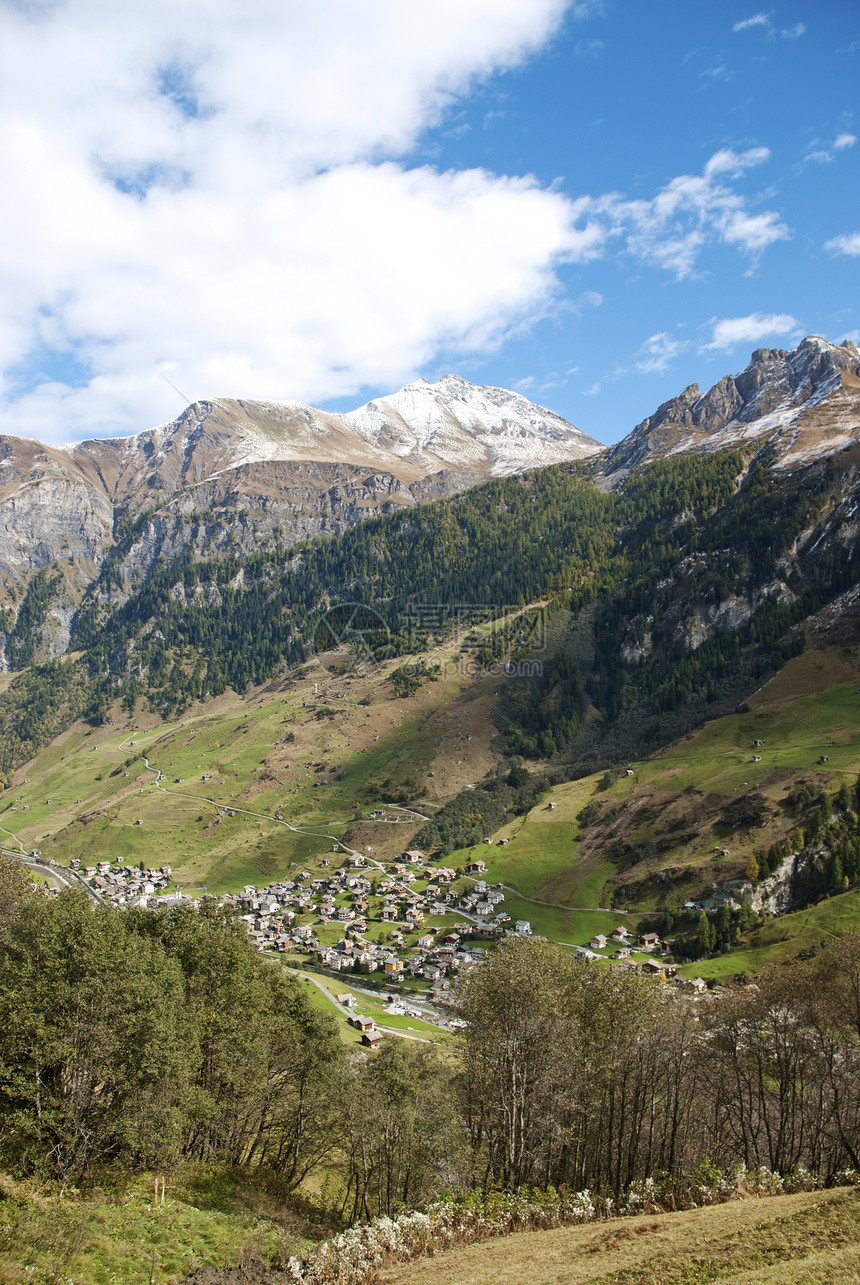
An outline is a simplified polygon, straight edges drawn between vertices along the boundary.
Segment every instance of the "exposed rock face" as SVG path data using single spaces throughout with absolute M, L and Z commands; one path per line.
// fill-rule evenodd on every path
M 776 581 L 756 592 L 744 597 L 731 595 L 718 604 L 698 605 L 679 630 L 680 637 L 689 650 L 694 650 L 717 632 L 736 629 L 747 623 L 764 602 L 774 602 L 784 604 L 792 602 L 795 596 L 786 584 Z
M 758 883 L 745 879 L 734 879 L 712 887 L 708 895 L 695 902 L 696 906 L 706 909 L 716 909 L 725 904 L 738 911 L 745 901 L 755 912 L 776 916 L 783 914 L 795 908 L 797 882 L 808 868 L 814 856 L 809 851 L 796 855 L 786 856 L 777 870 Z
M 422 380 L 343 416 L 300 404 L 220 400 L 190 405 L 176 421 L 129 438 L 82 442 L 62 450 L 11 437 L 0 438 L 0 606 L 16 611 L 33 572 L 49 568 L 61 574 L 41 630 L 40 658 L 66 650 L 73 611 L 134 520 L 148 515 L 117 568 L 118 589 L 127 592 L 143 581 L 157 559 L 178 557 L 190 547 L 200 557 L 234 554 L 340 532 L 367 517 L 455 494 L 492 477 L 597 454 L 601 445 L 553 413 L 508 390 L 477 387 L 452 374 L 433 385 Z
M 757 448 L 769 447 L 776 454 L 778 467 L 791 468 L 837 450 L 860 438 L 860 352 L 850 340 L 838 346 L 812 335 L 793 350 L 757 349 L 748 365 L 738 376 L 725 376 L 703 395 L 697 383 L 689 385 L 680 395 L 663 404 L 608 453 L 604 471 L 610 481 L 648 459 L 687 452 L 720 449 L 754 443 Z
M 0 438 L 0 578 L 5 586 L 18 577 L 53 564 L 59 556 L 81 559 L 92 564 L 99 562 L 113 541 L 113 505 L 96 475 L 66 458 L 66 453 L 20 439 Z
M 778 915 L 793 909 L 795 893 L 795 883 L 810 862 L 808 857 L 790 855 L 785 858 L 778 869 L 756 885 L 748 884 L 749 891 L 745 893 L 745 898 L 756 912 Z

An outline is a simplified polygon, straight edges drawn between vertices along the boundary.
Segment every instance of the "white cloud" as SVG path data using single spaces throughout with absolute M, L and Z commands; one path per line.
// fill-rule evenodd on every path
M 786 314 L 769 314 L 754 313 L 743 317 L 716 319 L 712 322 L 712 339 L 700 348 L 700 352 L 717 350 L 726 351 L 742 343 L 755 343 L 770 336 L 782 336 L 798 330 L 800 324 L 793 316 Z
M 582 315 L 584 309 L 600 307 L 604 301 L 603 295 L 598 292 L 590 290 L 585 290 L 578 295 L 565 301 L 564 306 L 566 310 L 571 312 L 578 316 Z
M 735 78 L 736 72 L 720 59 L 710 67 L 703 70 L 700 74 L 700 79 L 711 82 L 728 82 Z
M 410 148 L 479 77 L 520 62 L 556 30 L 563 17 L 593 11 L 565 0 L 444 0 L 422 7 L 386 0 L 358 6 L 351 0 L 248 0 L 241 10 L 227 0 L 67 1 L 42 7 L 0 6 L 0 163 L 5 197 L 0 214 L 0 430 L 52 440 L 130 432 L 171 417 L 182 408 L 167 379 L 192 398 L 224 395 L 321 401 L 406 381 L 443 351 L 486 352 L 553 306 L 560 263 L 596 260 L 616 249 L 679 278 L 691 275 L 705 246 L 721 242 L 754 256 L 788 232 L 775 212 L 754 212 L 733 184 L 769 157 L 765 148 L 717 152 L 700 175 L 676 177 L 649 200 L 629 201 L 617 194 L 573 199 L 530 178 L 407 166 Z M 588 291 L 572 307 L 597 306 L 601 297 Z
M 850 149 L 857 141 L 853 134 L 845 132 L 837 136 L 831 144 L 823 144 L 821 140 L 816 138 L 809 144 L 803 156 L 800 168 L 807 163 L 829 164 L 835 161 L 837 153 Z
M 250 145 L 254 159 L 283 168 L 308 170 L 369 156 L 401 153 L 468 83 L 500 66 L 514 65 L 547 38 L 563 16 L 565 0 L 440 0 L 421 9 L 390 0 L 359 7 L 344 0 L 317 0 L 312 6 L 273 0 L 247 0 L 240 10 L 226 0 L 150 0 L 146 7 L 123 0 L 107 5 L 95 0 L 67 0 L 66 4 L 29 10 L 5 7 L 1 27 L 6 58 L 3 81 L 7 103 L 18 103 L 25 115 L 56 132 L 62 120 L 70 142 L 86 138 L 99 162 L 127 173 L 136 166 L 179 165 L 198 177 Z M 40 72 L 37 85 L 30 84 L 36 67 Z
M 602 40 L 596 39 L 578 41 L 574 48 L 574 52 L 577 57 L 592 59 L 599 58 L 605 51 L 605 44 Z
M 766 12 L 758 12 L 750 17 L 734 24 L 732 30 L 738 32 L 749 29 L 762 26 L 766 27 L 770 25 L 771 14 Z
M 737 153 L 731 148 L 722 149 L 713 155 L 706 164 L 704 171 L 706 177 L 710 178 L 722 173 L 737 177 L 745 170 L 755 167 L 766 162 L 770 156 L 769 149 L 762 147 L 749 149 L 742 153 Z
M 726 212 L 722 227 L 723 239 L 728 243 L 739 242 L 746 251 L 754 253 L 759 252 L 778 239 L 783 239 L 786 234 L 784 226 L 778 223 L 778 217 L 772 212 L 756 215 L 750 215 L 740 209 Z
M 824 248 L 832 253 L 854 257 L 860 256 L 860 231 L 855 233 L 839 235 L 825 243 Z
M 755 259 L 773 242 L 790 237 L 790 231 L 774 211 L 751 214 L 743 197 L 719 179 L 739 178 L 745 170 L 761 165 L 770 157 L 767 148 L 754 148 L 740 153 L 724 148 L 709 159 L 701 175 L 682 175 L 672 180 L 651 200 L 624 201 L 620 198 L 609 198 L 606 207 L 618 233 L 625 233 L 628 251 L 640 259 L 673 272 L 678 280 L 692 276 L 702 250 L 711 242 L 734 245 Z
M 776 39 L 777 31 L 772 24 L 773 11 L 765 12 L 761 11 L 748 18 L 735 23 L 732 28 L 733 32 L 739 32 L 755 28 L 763 28 L 769 39 Z M 807 29 L 805 24 L 799 21 L 791 27 L 779 29 L 779 34 L 783 39 L 794 40 L 805 34 Z
M 589 239 L 571 231 L 569 203 L 526 180 L 500 178 L 480 171 L 440 174 L 428 168 L 408 170 L 390 162 L 337 167 L 285 190 L 238 194 L 227 208 L 211 208 L 206 194 L 188 191 L 105 213 L 93 219 L 93 236 L 108 236 L 108 253 L 87 242 L 84 228 L 75 239 L 88 270 L 86 280 L 57 262 L 55 317 L 61 336 L 76 337 L 78 349 L 100 374 L 80 390 L 46 386 L 20 400 L 6 415 L 7 428 L 52 437 L 59 419 L 72 434 L 145 424 L 181 409 L 156 373 L 160 369 L 192 397 L 230 394 L 276 399 L 291 395 L 315 402 L 350 393 L 366 383 L 392 385 L 430 360 L 440 346 L 482 351 L 496 344 L 507 328 L 544 308 L 554 291 L 553 263 L 588 251 Z
M 689 347 L 689 341 L 675 339 L 665 332 L 659 332 L 650 336 L 638 350 L 634 364 L 637 371 L 644 374 L 664 373 L 675 356 Z
M 413 373 L 442 345 L 482 348 L 497 343 L 507 327 L 541 311 L 554 290 L 554 264 L 594 254 L 600 230 L 574 227 L 571 202 L 528 179 L 406 168 L 400 159 L 475 79 L 519 62 L 552 34 L 565 13 L 567 0 L 441 0 L 423 8 L 388 0 L 361 7 L 348 0 L 316 0 L 315 5 L 249 0 L 240 10 L 226 0 L 153 0 L 144 7 L 127 0 L 67 0 L 64 5 L 0 9 L 0 157 L 6 198 L 0 218 L 0 268 L 6 281 L 0 324 L 0 429 L 59 440 L 86 433 L 126 432 L 176 413 L 178 400 L 158 371 L 195 397 L 224 394 L 324 399 Z M 69 385 L 37 377 L 60 351 L 78 373 Z

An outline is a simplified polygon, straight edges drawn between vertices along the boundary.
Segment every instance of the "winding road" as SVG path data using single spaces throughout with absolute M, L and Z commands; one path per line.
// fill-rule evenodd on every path
M 291 832 L 317 838 L 326 838 L 337 844 L 346 854 L 353 856 L 362 856 L 368 863 L 384 870 L 382 864 L 353 849 L 344 843 L 339 837 L 329 833 L 296 827 L 290 823 L 269 814 L 264 814 L 203 796 L 172 790 L 161 784 L 165 774 L 159 769 L 152 766 L 147 756 L 140 754 L 147 768 L 156 774 L 155 786 L 166 794 L 198 802 L 206 802 L 223 812 L 233 814 L 240 814 L 269 821 L 274 824 L 282 826 Z
M 27 851 L 20 840 L 17 835 L 10 831 L 4 826 L 0 824 L 0 830 L 14 840 L 18 845 L 21 854 L 26 854 Z M 12 855 L 19 855 L 17 854 L 9 854 Z
M 322 982 L 315 975 L 299 970 L 291 970 L 297 976 L 302 978 L 317 987 L 330 1002 L 337 1011 L 347 1018 L 352 1016 L 351 1010 L 339 1002 Z M 379 1024 L 375 1022 L 378 1030 L 397 1037 L 433 1045 L 433 1040 Z
M 39 874 L 58 889 L 73 887 L 80 887 L 98 904 L 104 900 L 98 892 L 87 884 L 84 878 L 74 871 L 67 867 L 49 866 L 34 859 L 24 850 L 17 852 L 7 848 L 0 847 L 0 854 L 11 857 L 16 860 L 27 869 Z
M 346 845 L 339 837 L 329 833 L 305 829 L 270 815 L 224 803 L 205 796 L 172 790 L 162 784 L 164 773 L 152 765 L 148 757 L 142 752 L 141 756 L 148 770 L 156 774 L 155 787 L 167 794 L 196 802 L 205 802 L 224 812 L 245 815 L 258 819 L 262 819 L 281 826 L 294 833 L 317 838 L 327 838 L 337 845 L 342 851 L 351 856 L 361 856 L 368 865 L 386 873 L 384 864 Z M 446 911 L 476 925 L 483 925 L 486 920 L 450 906 Z

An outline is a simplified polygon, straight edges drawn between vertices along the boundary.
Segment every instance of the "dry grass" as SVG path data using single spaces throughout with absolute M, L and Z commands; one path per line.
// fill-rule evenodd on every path
M 382 1273 L 380 1280 L 387 1285 L 557 1285 L 703 1285 L 724 1281 L 737 1285 L 860 1285 L 860 1192 L 852 1189 L 733 1201 L 724 1205 L 675 1214 L 620 1219 L 586 1227 L 520 1234 L 458 1250 Z
M 782 701 L 794 699 L 802 696 L 831 690 L 834 686 L 855 683 L 860 679 L 860 671 L 856 646 L 840 647 L 831 646 L 824 649 L 811 644 L 805 652 L 789 661 L 771 680 L 749 698 L 747 702 L 754 710 L 767 709 Z

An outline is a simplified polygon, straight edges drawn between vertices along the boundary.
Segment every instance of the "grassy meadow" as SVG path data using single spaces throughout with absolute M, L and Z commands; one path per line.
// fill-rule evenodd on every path
M 3 1179 L 0 1207 L 0 1284 L 19 1285 L 24 1280 L 43 1285 L 59 1282 L 76 1285 L 171 1285 L 202 1266 L 241 1264 L 250 1260 L 277 1261 L 306 1250 L 329 1229 L 304 1221 L 300 1203 L 290 1199 L 274 1174 L 186 1165 L 167 1178 L 162 1203 L 160 1186 L 156 1201 L 153 1175 L 135 1175 L 121 1181 L 113 1174 L 109 1186 L 61 1193 L 52 1188 Z
M 492 716 L 499 679 L 468 675 L 455 640 L 426 656 L 443 674 L 406 699 L 396 697 L 389 675 L 395 661 L 338 676 L 315 666 L 246 699 L 229 694 L 164 724 L 141 712 L 95 730 L 78 723 L 16 774 L 14 785 L 0 796 L 0 825 L 7 848 L 19 842 L 62 864 L 77 856 L 85 866 L 102 859 L 173 868 L 175 883 L 188 892 L 228 892 L 286 877 L 297 868 L 319 872 L 342 851 L 338 841 L 360 847 L 377 860 L 390 860 L 407 847 L 423 819 L 498 762 Z M 607 789 L 601 772 L 556 786 L 525 816 L 512 818 L 487 843 L 455 851 L 445 861 L 456 868 L 478 858 L 487 862 L 487 881 L 507 888 L 504 910 L 513 918 L 529 919 L 536 934 L 578 945 L 619 923 L 619 911 L 609 911 L 614 887 L 633 880 L 634 894 L 620 902 L 630 915 L 659 910 L 670 895 L 679 905 L 704 883 L 741 874 L 749 854 L 784 837 L 794 824 L 783 803 L 800 781 L 835 793 L 844 780 L 853 786 L 860 771 L 860 702 L 855 651 L 810 649 L 790 663 L 736 713 L 713 721 L 649 759 L 634 760 L 628 777 L 622 764 Z M 805 946 L 857 920 L 860 904 L 852 892 L 758 930 L 739 951 L 707 961 L 694 971 L 717 978 L 787 956 L 795 935 Z M 720 822 L 720 809 L 751 790 L 761 794 L 771 810 L 762 827 L 729 832 Z M 629 875 L 620 874 L 613 852 L 619 846 L 649 854 Z M 592 800 L 612 819 L 584 829 L 577 818 Z M 453 913 L 428 919 L 428 927 L 465 926 L 464 918 Z M 373 813 L 404 791 L 413 810 L 389 807 L 383 818 Z M 320 938 L 335 941 L 341 930 L 334 924 Z M 728 846 L 730 857 L 714 855 L 718 846 Z

